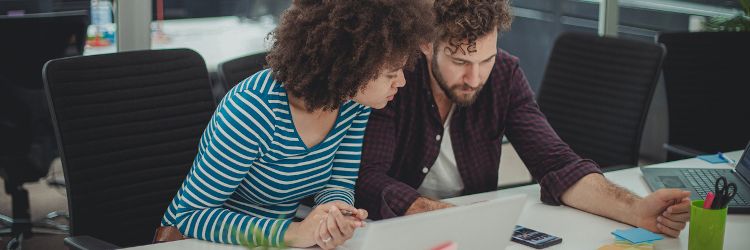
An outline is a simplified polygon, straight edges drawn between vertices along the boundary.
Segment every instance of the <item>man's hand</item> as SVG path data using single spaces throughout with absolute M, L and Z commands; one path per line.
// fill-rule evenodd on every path
M 653 232 L 662 233 L 671 237 L 677 237 L 688 221 L 690 207 L 689 192 L 676 189 L 664 189 L 658 190 L 646 197 L 641 198 L 627 190 L 610 182 L 600 174 L 589 174 L 581 179 L 563 194 L 562 199 L 565 204 L 575 208 L 649 230 Z
M 433 200 L 423 197 L 418 197 L 415 201 L 407 210 L 404 215 L 408 215 L 430 211 L 447 208 L 455 206 L 455 205 L 439 201 Z
M 690 192 L 677 189 L 660 189 L 645 197 L 637 202 L 634 207 L 636 226 L 655 232 L 660 232 L 672 237 L 677 237 L 684 228 L 689 220 L 690 214 Z

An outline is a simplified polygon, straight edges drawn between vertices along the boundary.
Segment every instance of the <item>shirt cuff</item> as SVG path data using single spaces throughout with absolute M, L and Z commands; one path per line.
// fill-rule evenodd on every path
M 323 204 L 335 201 L 341 201 L 353 206 L 354 204 L 354 195 L 352 190 L 348 190 L 336 188 L 330 189 L 325 189 L 319 192 L 316 195 L 314 199 L 316 204 Z
M 274 222 L 274 226 L 279 228 L 276 231 L 276 237 L 273 237 L 275 235 L 271 235 L 272 237 L 270 237 L 271 247 L 273 247 L 286 248 L 288 244 L 285 240 L 285 234 L 289 226 L 291 225 L 292 221 L 293 220 L 275 220 Z
M 579 160 L 579 161 L 548 173 L 540 180 L 541 192 L 541 201 L 546 204 L 551 205 L 562 205 L 562 195 L 571 187 L 586 175 L 594 173 L 602 174 L 601 170 L 596 163 L 590 160 Z
M 408 209 L 416 200 L 420 195 L 413 187 L 401 182 L 394 182 L 382 190 L 382 198 L 383 200 L 381 204 L 380 213 L 382 219 L 390 218 L 404 215 Z
M 240 237 L 238 244 L 249 247 L 265 247 L 284 248 L 287 244 L 284 238 L 289 226 L 292 222 L 292 220 L 286 219 L 275 219 L 255 217 L 255 222 L 251 219 L 248 224 L 244 224 L 245 228 L 240 229 L 237 233 L 242 233 L 245 237 Z M 241 222 L 240 227 L 243 225 Z

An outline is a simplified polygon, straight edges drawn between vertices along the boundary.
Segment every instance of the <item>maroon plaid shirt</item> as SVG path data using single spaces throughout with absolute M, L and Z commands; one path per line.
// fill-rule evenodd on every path
M 451 118 L 450 135 L 458 169 L 464 184 L 464 195 L 496 190 L 503 134 L 507 136 L 534 178 L 541 186 L 541 200 L 547 204 L 560 205 L 562 193 L 584 176 L 591 173 L 602 173 L 594 161 L 583 159 L 573 152 L 555 133 L 540 110 L 516 57 L 500 50 L 489 78 L 474 104 L 468 107 L 456 107 Z M 361 165 L 356 190 L 357 207 L 367 208 L 373 220 L 403 215 L 420 194 L 416 190 L 421 184 L 439 154 L 440 140 L 444 130 L 429 84 L 430 80 L 426 63 L 423 57 L 415 67 L 413 72 L 406 72 L 406 85 L 383 110 L 373 110 L 366 131 Z

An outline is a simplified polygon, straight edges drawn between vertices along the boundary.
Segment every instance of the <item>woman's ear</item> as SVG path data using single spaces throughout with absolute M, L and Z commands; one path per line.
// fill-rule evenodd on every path
M 427 58 L 431 58 L 433 55 L 432 56 L 433 50 L 433 46 L 434 46 L 432 42 L 428 42 L 430 43 L 424 43 L 420 44 L 420 50 Z

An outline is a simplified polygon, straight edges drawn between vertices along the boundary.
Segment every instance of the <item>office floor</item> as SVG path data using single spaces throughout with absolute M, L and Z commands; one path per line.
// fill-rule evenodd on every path
M 49 212 L 56 211 L 67 211 L 67 201 L 64 188 L 51 187 L 47 184 L 47 180 L 52 179 L 60 179 L 63 177 L 62 168 L 59 160 L 53 162 L 48 176 L 38 182 L 25 184 L 24 187 L 28 190 L 29 194 L 31 215 L 33 221 L 37 221 L 45 217 Z M 48 250 L 67 249 L 64 245 L 63 240 L 66 235 L 62 235 L 50 230 L 39 229 L 46 233 L 36 233 L 32 238 L 23 240 L 23 249 L 28 249 L 32 250 L 41 249 Z M 0 214 L 8 216 L 12 215 L 11 206 L 11 199 L 9 195 L 4 192 L 4 181 L 0 178 Z M 9 237 L 0 237 L 0 246 L 4 247 Z

